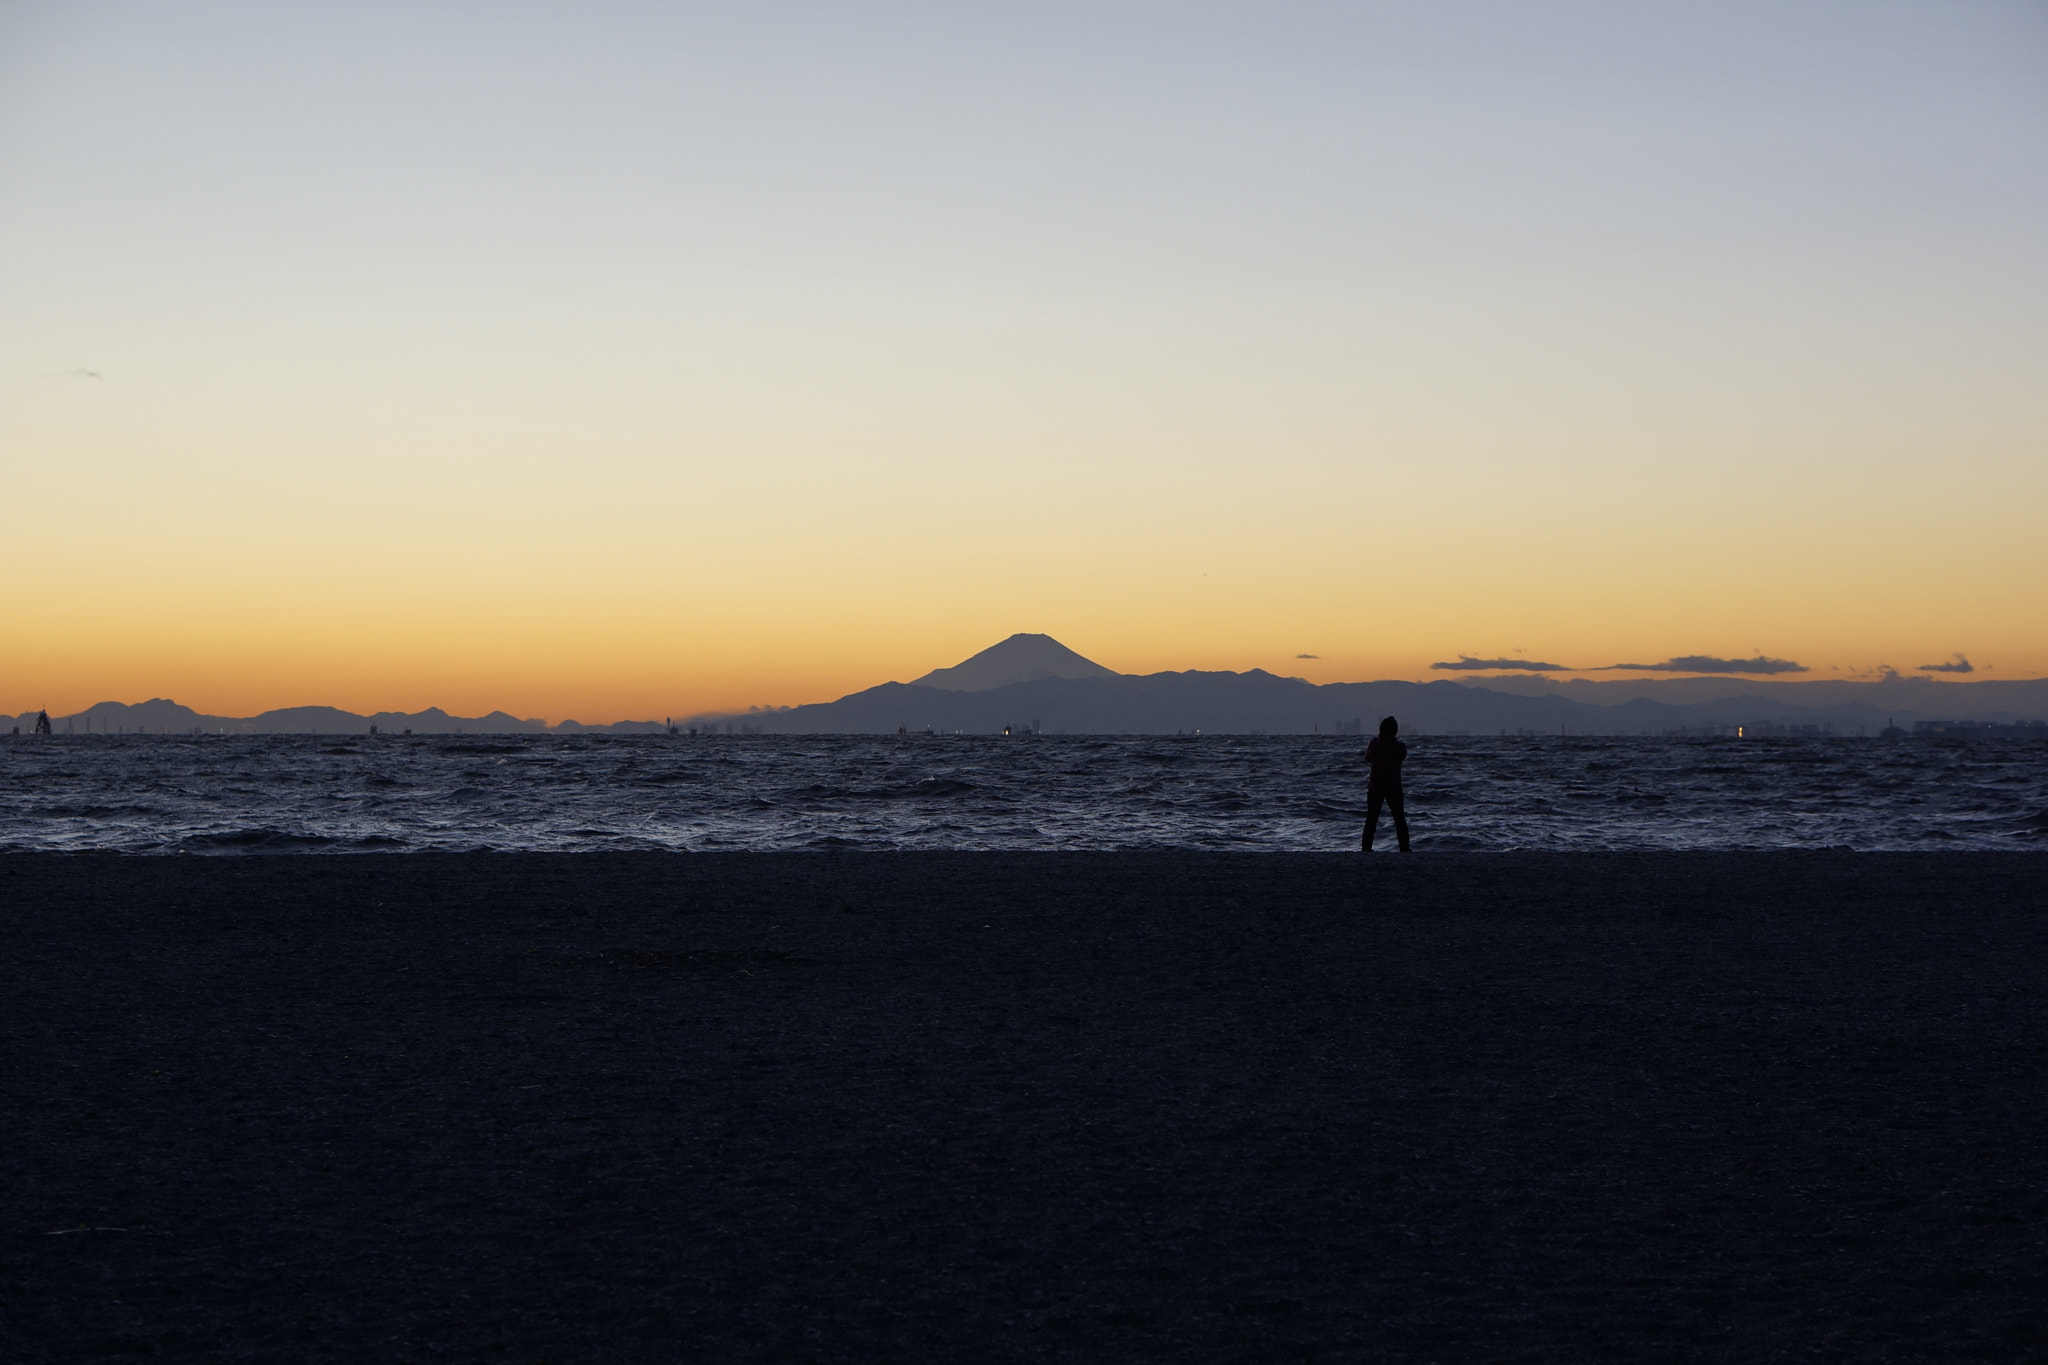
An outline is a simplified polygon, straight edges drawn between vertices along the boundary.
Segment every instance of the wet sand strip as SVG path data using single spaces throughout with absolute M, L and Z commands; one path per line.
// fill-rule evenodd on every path
M 1208 855 L 1162 854 L 493 855 L 233 858 L 0 857 L 0 1333 L 9 1360 L 1349 1359 L 2037 1359 L 2048 1345 L 2048 856 L 1973 854 Z

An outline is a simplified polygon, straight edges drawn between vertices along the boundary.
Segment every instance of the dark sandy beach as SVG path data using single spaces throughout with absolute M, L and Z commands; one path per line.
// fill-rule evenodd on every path
M 0 1179 L 0 1354 L 12 1362 L 108 1359 L 407 1361 L 1350 1359 L 2030 1360 L 2048 1351 L 2048 856 L 1976 854 L 1216 855 L 1165 853 L 0 858 Z

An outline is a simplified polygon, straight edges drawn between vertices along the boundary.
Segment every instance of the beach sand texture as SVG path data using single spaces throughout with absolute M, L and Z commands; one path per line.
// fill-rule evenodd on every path
M 1 1340 L 11 1362 L 101 1359 L 409 1361 L 1325 1359 L 2032 1360 L 2048 1351 L 2048 856 L 2025 854 L 1228 855 L 1160 854 L 447 855 L 239 858 L 0 857 Z

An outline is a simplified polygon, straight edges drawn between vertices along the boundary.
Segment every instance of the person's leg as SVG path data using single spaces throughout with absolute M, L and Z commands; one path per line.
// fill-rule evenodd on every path
M 1409 829 L 1405 817 L 1404 793 L 1397 791 L 1388 794 L 1387 799 L 1392 811 L 1394 824 L 1400 851 L 1410 852 Z
M 1362 837 L 1362 851 L 1369 853 L 1372 849 L 1377 823 L 1380 817 L 1384 797 L 1382 793 L 1368 790 L 1368 814 Z

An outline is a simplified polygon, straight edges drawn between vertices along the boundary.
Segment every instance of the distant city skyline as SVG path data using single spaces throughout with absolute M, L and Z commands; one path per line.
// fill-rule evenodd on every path
M 1012 631 L 1044 632 L 1116 672 L 1260 668 L 1317 682 L 1766 669 L 1756 677 L 2018 679 L 2048 673 L 2048 328 L 2048 7 L 2013 3 L 1322 3 L 688 8 L 627 3 L 340 7 L 27 0 L 0 9 L 0 464 L 11 512 L 0 565 L 16 592 L 0 637 L 0 710 L 167 696 L 219 716 L 299 705 L 613 719 L 817 702 L 949 667 Z

